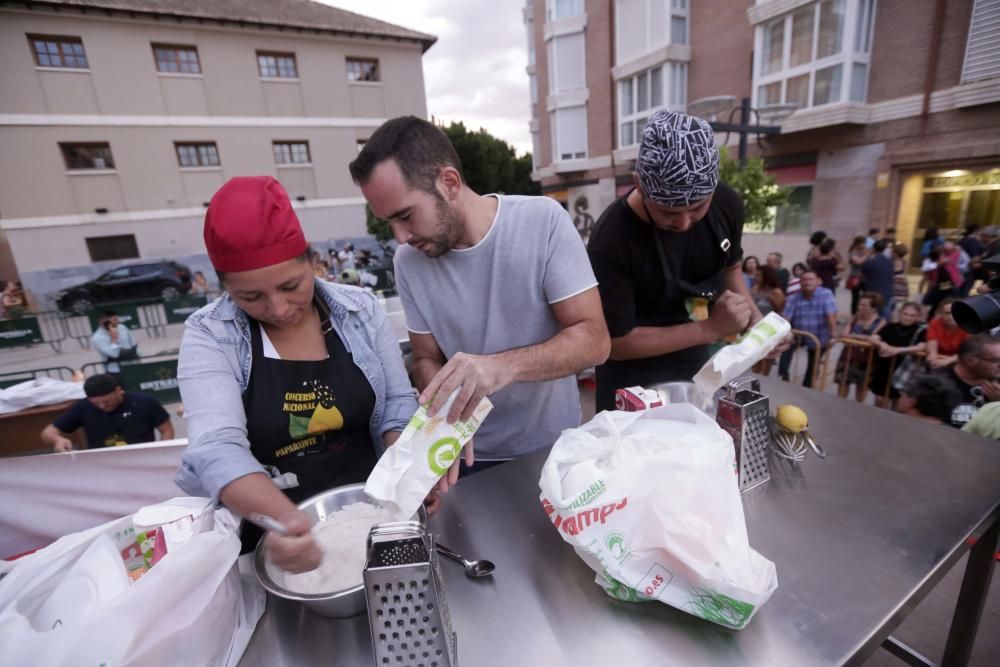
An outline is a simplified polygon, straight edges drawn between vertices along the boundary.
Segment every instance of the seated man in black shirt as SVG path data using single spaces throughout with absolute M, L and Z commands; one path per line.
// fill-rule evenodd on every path
M 599 284 L 604 313 L 612 339 L 611 359 L 597 369 L 597 410 L 613 409 L 616 389 L 679 380 L 689 381 L 714 351 L 713 344 L 728 336 L 740 333 L 762 317 L 750 294 L 741 270 L 744 209 L 739 193 L 719 181 L 719 155 L 712 129 L 705 120 L 670 111 L 661 111 L 653 115 L 644 127 L 635 167 L 635 188 L 604 210 L 591 235 L 587 249 Z
M 174 430 L 169 415 L 155 398 L 141 394 L 125 391 L 117 377 L 110 374 L 100 374 L 88 378 L 84 384 L 84 391 L 87 397 L 76 402 L 69 410 L 43 429 L 41 435 L 42 441 L 56 452 L 68 452 L 74 448 L 68 435 L 83 426 L 89 449 L 155 441 L 154 428 L 159 432 L 161 441 L 174 438 Z
M 938 374 L 952 381 L 962 394 L 962 402 L 951 412 L 950 425 L 960 428 L 967 424 L 981 407 L 987 403 L 1000 400 L 1000 338 L 987 334 L 981 334 L 967 338 L 962 343 L 958 352 L 958 361 L 952 365 L 937 371 Z

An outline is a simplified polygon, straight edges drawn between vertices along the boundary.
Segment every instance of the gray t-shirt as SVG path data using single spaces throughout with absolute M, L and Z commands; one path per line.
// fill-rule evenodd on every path
M 498 211 L 489 232 L 476 246 L 454 250 L 434 259 L 409 246 L 400 246 L 395 255 L 395 277 L 410 332 L 432 334 L 447 359 L 459 352 L 485 355 L 542 343 L 561 331 L 550 306 L 597 286 L 583 243 L 564 208 L 548 197 L 498 196 Z M 563 429 L 579 426 L 581 414 L 575 375 L 551 381 L 513 384 L 489 396 L 495 407 L 474 437 L 477 460 L 509 459 L 552 444 Z

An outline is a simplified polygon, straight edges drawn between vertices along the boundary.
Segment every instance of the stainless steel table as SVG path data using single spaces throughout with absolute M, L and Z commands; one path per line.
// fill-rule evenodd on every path
M 462 667 L 729 665 L 801 666 L 859 664 L 882 645 L 903 656 L 903 650 L 889 634 L 969 548 L 967 540 L 975 538 L 943 664 L 967 663 L 988 588 L 1000 525 L 1000 445 L 981 438 L 765 378 L 763 385 L 775 405 L 792 401 L 808 412 L 813 434 L 830 455 L 823 461 L 813 455 L 796 469 L 773 461 L 772 481 L 743 495 L 752 546 L 776 563 L 780 588 L 744 631 L 730 631 L 658 603 L 622 603 L 607 596 L 593 581 L 593 574 L 556 533 L 539 504 L 537 479 L 547 453 L 541 452 L 463 480 L 447 497 L 445 507 L 430 523 L 443 542 L 469 557 L 493 559 L 499 568 L 491 581 L 467 581 L 457 563 L 442 562 Z M 241 666 L 373 666 L 366 616 L 339 621 L 315 616 L 297 605 L 272 597 L 241 662 Z

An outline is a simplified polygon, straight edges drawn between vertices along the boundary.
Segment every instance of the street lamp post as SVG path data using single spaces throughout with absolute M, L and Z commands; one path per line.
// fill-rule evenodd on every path
M 747 158 L 748 138 L 750 134 L 762 135 L 775 135 L 781 133 L 781 126 L 759 124 L 759 114 L 757 110 L 751 108 L 751 101 L 749 97 L 743 97 L 739 106 L 731 110 L 729 122 L 709 121 L 712 128 L 717 132 L 736 132 L 739 136 L 738 157 L 741 167 L 745 166 Z M 739 109 L 739 123 L 733 123 L 731 117 Z M 758 119 L 756 124 L 751 124 L 751 114 L 757 114 Z

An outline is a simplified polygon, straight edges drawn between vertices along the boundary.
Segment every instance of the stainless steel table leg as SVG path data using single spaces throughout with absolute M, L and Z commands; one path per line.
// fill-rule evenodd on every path
M 965 666 L 969 664 L 978 627 L 990 586 L 1000 534 L 1000 518 L 996 518 L 993 524 L 979 539 L 970 552 L 941 667 Z

